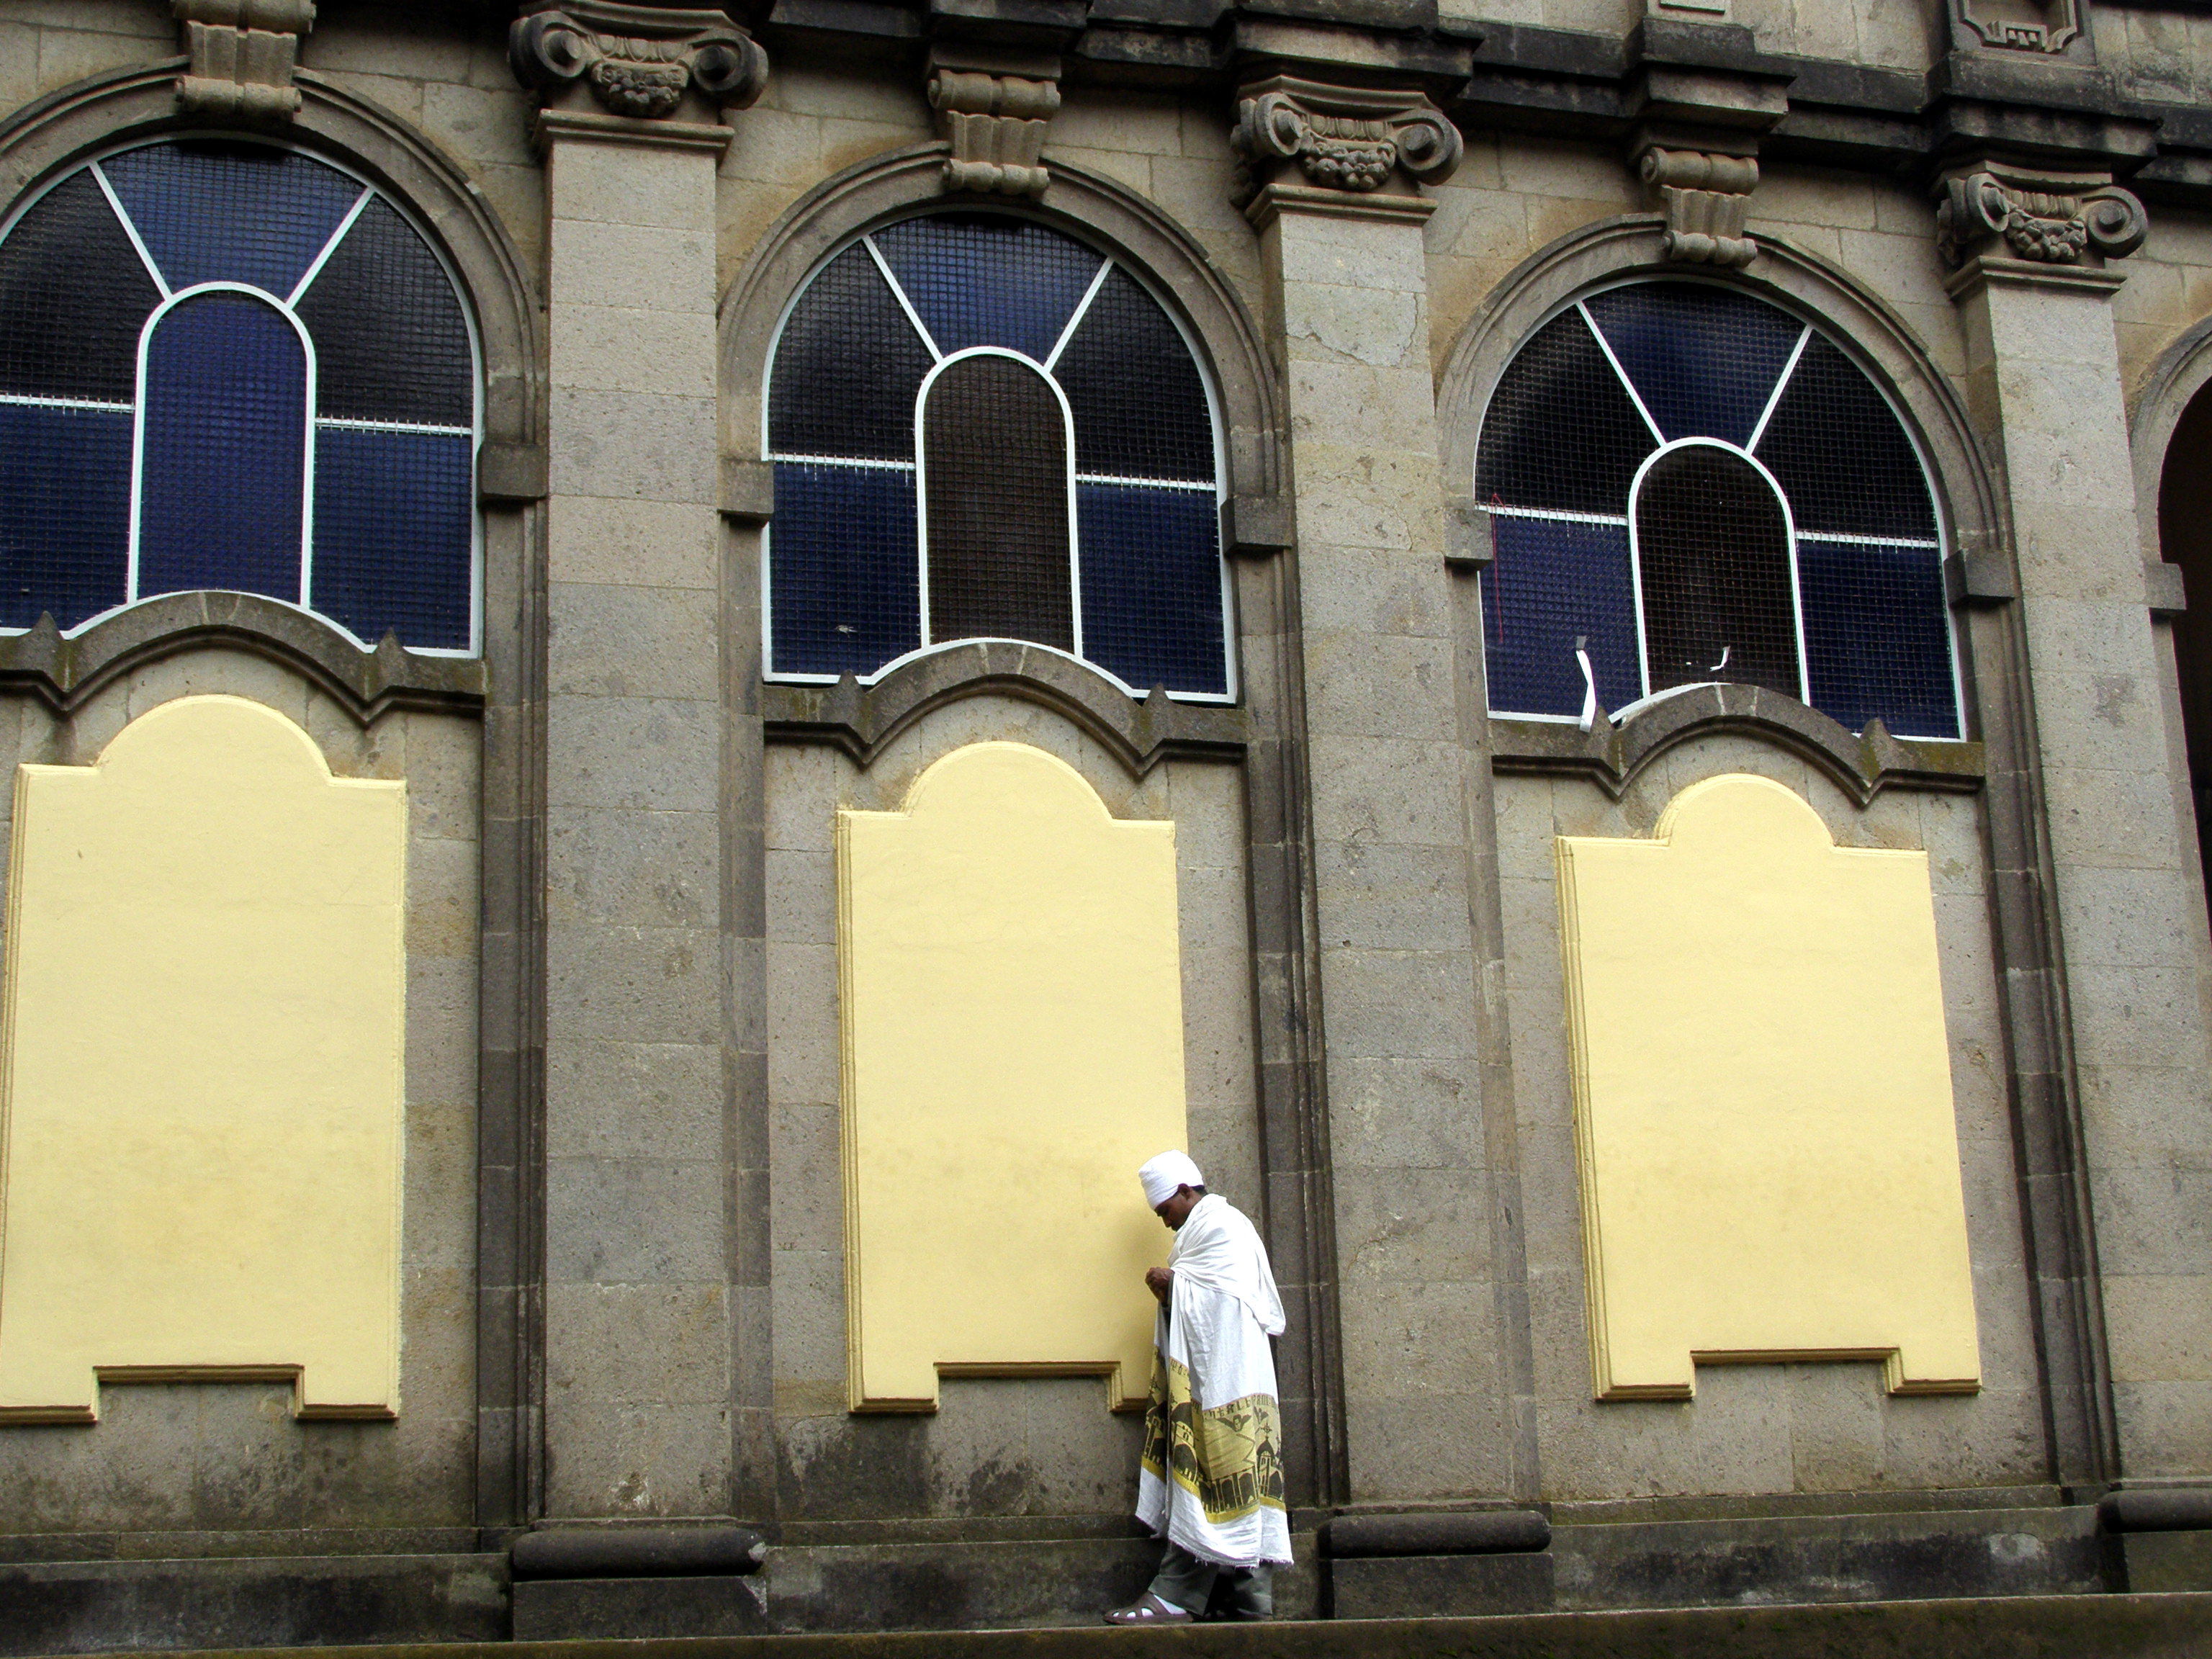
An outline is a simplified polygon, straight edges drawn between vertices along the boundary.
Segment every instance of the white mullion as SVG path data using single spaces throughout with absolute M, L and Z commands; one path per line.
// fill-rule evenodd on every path
M 100 163 L 95 161 L 88 169 L 91 173 L 155 284 L 161 300 L 166 301 L 173 297 L 173 291 L 146 246 L 134 222 L 121 203 Z
M 316 420 L 319 426 L 354 430 L 395 432 L 423 434 L 473 437 L 473 428 L 359 418 L 317 416 Z
M 1905 547 L 1931 550 L 1940 550 L 1941 542 L 1932 538 L 1875 537 L 1843 532 L 1825 532 L 1799 529 L 1796 533 L 1798 538 L 1847 544 Z
M 911 472 L 916 471 L 916 462 L 902 460 L 783 453 L 771 453 L 765 459 L 770 462 L 823 465 L 850 466 Z
M 1515 507 L 1500 504 L 1478 504 L 1480 509 L 1492 515 L 1620 526 L 1626 526 L 1628 521 L 1626 514 L 1610 514 Z
M 1603 332 L 1582 301 L 1577 301 L 1576 307 L 1626 392 L 1649 429 L 1656 444 L 1663 447 L 1668 441 L 1657 425 L 1637 390 L 1619 362 Z
M 895 298 L 931 356 L 933 362 L 942 362 L 945 356 L 909 300 L 904 290 L 871 236 L 864 235 L 860 240 Z
M 1074 477 L 1079 483 L 1092 483 L 1214 494 L 1218 492 L 1215 482 L 1159 479 L 1139 477 L 1078 472 Z
M 1102 258 L 1099 269 L 1071 315 L 1042 367 L 1048 374 L 1052 374 L 1060 356 L 1114 268 L 1111 258 Z
M 136 407 L 133 403 L 0 393 L 0 404 L 120 412 L 130 412 Z
M 325 264 L 352 228 L 374 196 L 373 189 L 365 188 L 327 240 L 299 281 L 286 297 L 284 302 L 288 307 L 296 307 L 302 295 L 319 275 Z
M 1803 328 L 1749 437 L 1742 447 L 1748 452 L 1756 450 L 1813 334 L 1812 327 L 1808 324 Z

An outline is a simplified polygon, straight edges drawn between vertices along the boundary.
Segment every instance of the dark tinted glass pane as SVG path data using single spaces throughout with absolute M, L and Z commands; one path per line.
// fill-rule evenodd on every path
M 240 142 L 192 140 L 153 145 L 112 157 L 100 164 L 172 290 L 209 281 L 231 281 L 257 285 L 281 298 L 288 296 L 362 193 L 361 185 L 301 153 Z
M 1804 326 L 1778 308 L 1732 290 L 1705 284 L 1662 282 L 1620 288 L 1593 296 L 1585 302 L 1650 415 L 1669 441 L 1687 436 L 1712 436 L 1739 445 L 1747 444 Z
M 1928 486 L 1914 451 L 1897 417 L 1863 372 L 1832 343 L 1816 335 L 1809 341 L 1755 452 L 1784 487 L 1798 531 L 1935 538 L 1936 523 Z
M 1753 684 L 1801 697 L 1790 544 L 1781 504 L 1771 486 L 1747 461 L 1720 448 L 1699 446 L 1669 452 L 1646 473 L 1635 510 L 1650 689 L 1715 681 Z
M 1177 330 L 1159 305 L 1134 279 L 1118 268 L 1109 276 L 1056 364 L 1054 374 L 1069 398 L 1074 422 L 1079 472 L 1212 482 L 1216 474 L 1210 409 L 1199 371 Z
M 132 416 L 130 413 L 0 404 L 0 627 L 29 628 L 47 611 L 64 629 L 124 602 L 125 596 Z
M 1821 541 L 1801 536 L 1797 553 L 1814 705 L 1856 732 L 1878 715 L 1896 736 L 1954 738 L 1960 735 L 1938 550 Z
M 1634 595 L 1626 527 L 1620 526 L 1500 516 L 1493 519 L 1496 558 L 1481 576 L 1487 681 L 1492 708 L 1501 714 L 1579 714 L 1584 697 L 1584 682 L 1575 653 L 1577 636 L 1585 636 L 1601 701 L 1609 711 L 1625 707 L 1642 695 L 1638 659 Z
M 138 334 L 159 294 L 89 171 L 82 171 L 63 181 L 23 214 L 0 248 L 0 393 L 129 403 L 134 400 Z
M 468 428 L 473 422 L 473 368 L 466 323 L 453 285 L 421 237 L 389 204 L 379 198 L 370 201 L 302 297 L 298 310 L 317 346 L 319 414 L 334 416 Z
M 963 213 L 938 215 L 902 222 L 874 234 L 877 245 L 941 352 L 946 355 L 975 345 L 996 345 L 1019 350 L 1042 362 L 1048 356 L 1084 293 L 1099 271 L 1102 257 L 1068 238 L 1035 223 L 1001 216 Z
M 373 647 L 391 629 L 410 647 L 465 649 L 471 644 L 472 495 L 470 437 L 323 427 L 317 431 L 312 605 Z
M 1479 502 L 1625 515 L 1634 470 L 1656 444 L 1579 312 L 1571 307 L 1539 331 L 1516 356 L 1493 394 L 1481 432 L 1475 489 Z
M 771 640 L 769 671 L 781 673 L 867 674 L 921 644 L 914 474 L 907 470 L 777 462 L 775 465 L 775 512 L 769 532 L 768 552 Z
M 1051 386 L 1036 371 L 1009 357 L 978 356 L 955 362 L 932 385 L 924 410 L 929 636 L 933 644 L 975 636 L 1018 639 L 1073 650 L 1068 482 L 1064 416 Z
M 914 459 L 915 397 L 932 360 L 866 248 L 857 243 L 818 272 L 793 307 L 777 344 L 769 397 L 769 442 L 775 453 Z
M 1140 691 L 1159 684 L 1172 691 L 1220 694 L 1226 690 L 1218 506 L 1212 490 L 1175 490 L 1139 486 L 1079 483 L 1077 492 L 1085 656 Z
M 161 320 L 149 348 L 137 592 L 140 599 L 178 590 L 226 587 L 300 601 L 306 365 L 303 346 L 290 324 L 271 306 L 235 292 L 216 291 L 185 300 Z

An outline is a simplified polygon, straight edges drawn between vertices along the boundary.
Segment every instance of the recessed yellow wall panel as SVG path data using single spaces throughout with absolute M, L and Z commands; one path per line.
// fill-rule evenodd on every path
M 1923 852 L 1837 848 L 1819 814 L 1790 789 L 1758 776 L 1724 775 L 1695 784 L 1674 799 L 1650 841 L 1559 837 L 1557 849 L 1594 1370 L 1599 1398 L 1686 1397 L 1693 1390 L 1693 1361 L 1881 1358 L 1893 1392 L 1965 1392 L 1979 1386 L 1977 1333 L 1929 878 Z
M 6 943 L 4 1190 L 0 1192 L 0 1418 L 89 1421 L 98 1407 L 95 1374 L 206 1378 L 295 1376 L 301 1414 L 385 1417 L 397 1409 L 406 798 L 403 782 L 333 779 L 309 735 L 281 714 L 242 698 L 198 696 L 162 704 L 127 726 L 92 767 L 21 765 L 16 775 Z
M 1060 760 L 1027 745 L 993 741 L 955 750 L 924 772 L 899 813 L 841 812 L 838 838 L 850 1403 L 854 1410 L 932 1410 L 940 1374 L 1103 1373 L 1116 1408 L 1141 1407 L 1148 1383 L 1154 1305 L 1141 1275 L 1165 1258 L 1168 1236 L 1144 1206 L 1134 1174 L 1141 1162 L 1187 1139 L 1173 823 L 1115 820 L 1085 779 Z

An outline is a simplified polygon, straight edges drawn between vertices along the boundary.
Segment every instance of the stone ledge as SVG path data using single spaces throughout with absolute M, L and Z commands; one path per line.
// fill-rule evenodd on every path
M 48 617 L 25 634 L 0 635 L 0 687 L 29 692 L 59 714 L 71 712 L 120 676 L 163 658 L 210 646 L 237 647 L 290 668 L 332 696 L 364 726 L 392 708 L 474 713 L 485 701 L 485 665 L 478 659 L 428 656 L 407 651 L 390 634 L 374 652 L 363 652 L 337 629 L 310 613 L 260 596 L 228 592 L 195 592 L 163 596 L 118 612 L 72 637 L 64 638 Z
M 1571 723 L 1491 717 L 1492 768 L 1499 774 L 1583 776 L 1617 800 L 1645 768 L 1669 750 L 1700 736 L 1725 732 L 1761 739 L 1815 765 L 1863 806 L 1885 788 L 1898 787 L 1968 793 L 1981 789 L 1987 769 L 1984 747 L 1979 742 L 1903 739 L 1892 737 L 1878 719 L 1856 735 L 1798 700 L 1755 685 L 1719 684 L 1698 687 L 1644 706 L 1616 727 L 1602 712 L 1589 732 Z

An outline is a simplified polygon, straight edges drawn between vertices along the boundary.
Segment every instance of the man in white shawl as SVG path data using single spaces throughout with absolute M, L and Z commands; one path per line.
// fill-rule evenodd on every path
M 1263 1619 L 1272 1613 L 1272 1568 L 1291 1564 L 1280 1453 L 1279 1407 L 1270 1338 L 1282 1334 L 1285 1321 L 1264 1246 L 1250 1220 L 1220 1195 L 1207 1194 L 1200 1170 L 1181 1151 L 1152 1158 L 1139 1172 L 1147 1202 L 1176 1234 L 1168 1267 L 1150 1269 L 1146 1280 L 1160 1302 L 1136 1515 L 1166 1543 L 1161 1571 L 1137 1602 L 1104 1615 L 1114 1625 L 1184 1623 L 1199 1618 Z

